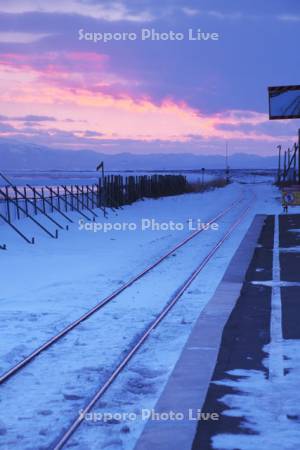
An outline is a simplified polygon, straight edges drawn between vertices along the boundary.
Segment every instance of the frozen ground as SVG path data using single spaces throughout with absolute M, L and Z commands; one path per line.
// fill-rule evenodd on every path
M 238 370 L 228 372 L 237 380 L 219 382 L 221 384 L 234 388 L 238 395 L 226 395 L 221 399 L 227 408 L 222 414 L 244 418 L 243 426 L 252 432 L 248 434 L 218 434 L 213 439 L 213 445 L 216 450 L 231 450 L 236 448 L 243 450 L 271 449 L 276 450 L 298 450 L 300 441 L 299 412 L 299 403 L 300 399 L 299 390 L 300 352 L 299 340 L 285 340 L 283 347 L 284 368 L 287 372 L 285 376 L 281 376 L 271 382 L 264 375 L 262 371 Z M 264 361 L 265 368 L 269 368 L 270 345 L 263 348 L 268 356 Z
M 117 216 L 111 212 L 109 220 L 113 222 L 133 222 L 140 224 L 141 218 L 154 218 L 158 222 L 170 221 L 185 223 L 189 218 L 207 221 L 243 194 L 244 199 L 236 210 L 229 213 L 219 221 L 220 231 L 206 231 L 177 252 L 160 266 L 74 331 L 60 343 L 39 357 L 19 375 L 1 387 L 0 448 L 32 449 L 50 448 L 64 427 L 74 419 L 126 350 L 166 303 L 170 296 L 208 252 L 213 243 L 217 242 L 255 193 L 255 199 L 247 216 L 236 232 L 217 253 L 174 309 L 152 335 L 140 353 L 132 360 L 127 369 L 96 407 L 95 412 L 135 413 L 138 420 L 115 420 L 95 423 L 87 420 L 73 437 L 70 445 L 83 449 L 132 449 L 145 423 L 141 416 L 141 410 L 153 408 L 172 370 L 198 316 L 219 283 L 233 254 L 241 241 L 256 213 L 281 213 L 279 193 L 266 177 L 255 180 L 250 175 L 225 188 L 211 192 L 140 202 L 119 211 Z M 127 232 L 113 231 L 105 234 L 101 232 L 79 231 L 78 224 L 72 226 L 69 232 L 63 232 L 58 241 L 42 236 L 37 230 L 37 245 L 33 246 L 24 243 L 1 226 L 1 240 L 7 244 L 9 250 L 0 252 L 1 273 L 2 277 L 0 305 L 1 325 L 0 355 L 1 359 L 0 368 L 2 373 L 47 339 L 83 313 L 191 232 L 186 228 L 182 231 L 141 231 Z M 32 226 L 24 222 L 23 228 L 28 234 Z

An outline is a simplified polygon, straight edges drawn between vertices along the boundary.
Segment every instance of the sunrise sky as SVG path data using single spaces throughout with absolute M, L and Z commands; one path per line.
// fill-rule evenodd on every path
M 109 153 L 130 152 L 143 153 L 182 152 L 210 154 L 222 153 L 228 140 L 232 152 L 273 154 L 278 143 L 288 144 L 294 142 L 300 121 L 268 121 L 267 85 L 300 84 L 299 66 L 300 58 L 299 48 L 300 6 L 296 0 L 275 0 L 264 2 L 260 0 L 200 0 L 196 1 L 154 0 L 103 1 L 91 0 L 14 0 L 0 1 L 0 74 L 1 84 L 0 137 L 13 139 L 67 149 L 87 148 Z M 177 31 L 187 34 L 188 28 L 219 34 L 219 41 L 143 41 L 139 39 L 134 41 L 94 42 L 79 39 L 79 31 L 104 33 L 129 32 L 139 35 L 142 28 L 153 28 L 161 32 Z

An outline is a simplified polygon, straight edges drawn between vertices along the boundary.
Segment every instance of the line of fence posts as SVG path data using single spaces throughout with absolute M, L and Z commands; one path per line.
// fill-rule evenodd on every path
M 106 175 L 103 180 L 100 179 L 98 184 L 89 185 L 53 186 L 34 187 L 29 185 L 22 187 L 8 186 L 2 187 L 2 196 L 0 192 L 0 204 L 5 205 L 5 210 L 0 209 L 10 223 L 14 220 L 42 213 L 47 216 L 50 212 L 61 211 L 62 215 L 70 211 L 76 211 L 80 214 L 83 209 L 87 211 L 94 216 L 98 216 L 93 210 L 98 207 L 106 214 L 105 208 L 118 208 L 127 204 L 131 204 L 140 199 L 145 198 L 158 198 L 162 196 L 178 195 L 186 192 L 187 184 L 186 177 L 181 175 L 148 175 L 136 176 L 132 175 L 124 177 L 119 175 Z
M 187 191 L 187 181 L 185 176 L 177 175 L 128 176 L 124 177 L 116 175 L 106 175 L 103 184 L 104 190 L 104 194 L 100 200 L 100 203 L 104 206 L 109 207 L 113 206 L 118 207 L 126 204 L 130 204 L 142 198 L 158 198 L 162 196 L 180 195 Z

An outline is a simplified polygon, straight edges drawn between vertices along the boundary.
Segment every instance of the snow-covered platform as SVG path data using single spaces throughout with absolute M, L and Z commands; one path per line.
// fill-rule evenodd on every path
M 300 327 L 299 323 L 300 275 L 300 215 L 272 216 L 255 216 L 253 223 L 230 264 L 223 279 L 211 300 L 201 314 L 170 378 L 155 408 L 156 413 L 180 413 L 172 420 L 152 420 L 148 422 L 134 450 L 163 450 L 176 449 L 180 450 L 239 449 L 275 448 L 289 450 L 296 448 L 295 443 L 300 442 L 299 418 L 300 412 L 296 382 L 300 358 Z M 286 443 L 282 446 L 282 436 L 286 436 Z

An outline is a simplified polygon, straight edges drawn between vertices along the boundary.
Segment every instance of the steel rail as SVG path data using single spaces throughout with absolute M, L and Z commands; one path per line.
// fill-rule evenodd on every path
M 249 204 L 243 211 L 236 221 L 231 226 L 225 234 L 205 257 L 197 267 L 176 292 L 165 307 L 161 311 L 148 328 L 144 332 L 132 349 L 127 354 L 119 364 L 113 371 L 108 379 L 93 396 L 88 403 L 82 410 L 80 415 L 75 419 L 69 427 L 59 439 L 53 448 L 53 450 L 61 450 L 71 437 L 76 430 L 85 419 L 86 414 L 90 412 L 97 402 L 108 389 L 148 338 L 156 327 L 158 326 L 180 299 L 195 279 L 223 244 L 234 231 L 246 215 L 250 208 Z
M 58 333 L 40 346 L 32 352 L 26 357 L 2 375 L 0 377 L 0 385 L 5 382 L 28 364 L 40 354 L 54 344 L 71 331 L 98 311 L 139 280 L 160 264 L 172 254 L 204 231 L 203 228 L 194 232 L 153 263 L 151 264 L 141 272 L 128 281 L 122 286 L 106 297 L 79 318 L 68 325 Z M 228 212 L 232 210 L 236 205 L 240 203 L 243 198 L 239 198 L 207 223 L 209 225 L 215 222 L 222 217 Z

